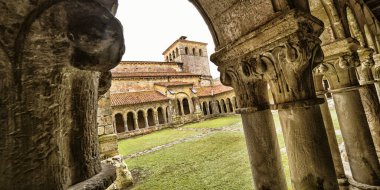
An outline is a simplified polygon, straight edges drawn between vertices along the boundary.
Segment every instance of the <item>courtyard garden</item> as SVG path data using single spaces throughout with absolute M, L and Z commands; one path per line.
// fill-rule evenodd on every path
M 212 119 L 193 124 L 189 124 L 179 128 L 173 128 L 164 130 L 143 136 L 140 136 L 120 141 L 119 144 L 120 153 L 125 157 L 127 164 L 134 177 L 135 184 L 132 189 L 137 190 L 198 190 L 202 189 L 213 190 L 246 190 L 253 189 L 252 180 L 241 120 L 239 114 L 234 116 Z M 277 112 L 273 112 L 282 156 L 282 160 L 289 188 L 290 190 L 290 177 L 284 141 L 282 134 Z M 334 110 L 332 110 L 332 115 L 334 123 L 336 126 L 339 144 L 342 140 L 339 132 L 339 128 Z

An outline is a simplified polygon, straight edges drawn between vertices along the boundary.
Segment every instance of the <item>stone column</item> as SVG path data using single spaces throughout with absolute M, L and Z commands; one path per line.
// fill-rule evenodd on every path
M 139 130 L 138 118 L 136 114 L 134 112 L 134 118 L 133 118 L 136 131 L 137 130 Z
M 324 103 L 319 106 L 321 110 L 328 139 L 331 152 L 333 159 L 335 171 L 337 176 L 339 180 L 339 185 L 342 186 L 346 186 L 347 184 L 347 178 L 346 178 L 342 160 L 341 157 L 339 147 L 337 140 L 333 123 L 331 115 L 326 96 L 327 91 L 324 89 L 322 81 L 323 76 L 321 75 L 315 75 L 314 78 L 315 89 L 316 89 L 318 98 L 324 99 Z
M 293 189 L 338 189 L 337 179 L 319 104 L 324 100 L 317 99 L 313 84 L 312 71 L 314 65 L 322 62 L 323 56 L 320 46 L 320 41 L 318 37 L 323 32 L 323 23 L 317 19 L 305 13 L 292 10 L 257 29 L 236 42 L 223 48 L 213 55 L 212 60 L 220 66 L 221 72 L 224 66 L 223 60 L 234 58 L 240 61 L 231 63 L 235 65 L 241 64 L 241 72 L 246 77 L 235 91 L 240 91 L 244 88 L 251 89 L 238 98 L 239 108 L 247 102 L 253 102 L 257 104 L 250 110 L 261 111 L 268 103 L 261 100 L 265 98 L 269 100 L 268 96 L 264 95 L 267 90 L 267 82 L 259 90 L 251 87 L 258 84 L 257 79 L 268 81 L 275 101 L 274 109 L 279 109 L 280 118 L 286 143 Z M 277 189 L 272 186 L 264 188 L 258 185 L 258 189 Z M 265 119 L 264 115 L 258 118 L 251 116 L 245 118 Z M 225 78 L 236 78 L 232 73 Z
M 158 114 L 157 110 L 154 109 L 153 113 L 154 121 L 154 125 L 157 126 L 159 125 L 159 121 Z
M 353 177 L 358 182 L 369 185 L 379 185 L 380 181 L 380 168 L 367 120 L 358 89 L 360 88 L 356 75 L 356 66 L 359 65 L 359 60 L 356 51 L 358 46 L 351 37 L 324 46 L 323 49 L 326 57 L 324 63 L 319 65 L 315 70 L 316 75 L 317 73 L 324 74 L 330 83 L 330 92 L 332 92 L 339 121 Z
M 380 105 L 379 98 L 377 95 L 375 84 L 375 80 L 372 72 L 372 68 L 375 64 L 373 58 L 373 50 L 368 48 L 359 48 L 358 53 L 360 60 L 360 65 L 357 69 L 358 76 L 361 87 L 359 90 L 361 97 L 362 102 L 370 129 L 378 157 L 380 158 Z
M 185 115 L 184 110 L 183 103 L 183 99 L 181 99 L 180 102 L 180 112 L 182 115 L 183 117 Z
M 125 133 L 126 132 L 130 131 L 128 130 L 128 126 L 127 115 L 123 116 L 124 123 L 125 127 L 124 125 L 125 129 Z
M 241 114 L 248 153 L 249 156 L 255 189 L 274 189 L 283 190 L 287 189 L 284 171 L 283 171 L 281 159 L 281 155 L 276 132 L 273 118 L 268 99 L 267 83 L 255 77 L 244 74 L 243 68 L 249 66 L 239 57 L 227 62 L 223 62 L 219 69 L 221 72 L 221 80 L 223 84 L 231 86 L 234 88 L 237 98 L 239 98 L 241 104 L 237 112 Z M 219 54 L 214 54 L 215 56 Z
M 206 103 L 206 111 L 207 115 L 210 115 L 209 103 Z
M 0 134 L 0 179 L 1 189 L 54 189 L 59 190 L 68 189 L 78 183 L 83 182 L 95 189 L 104 189 L 113 182 L 116 176 L 115 168 L 102 165 L 100 161 L 97 128 L 97 102 L 100 83 L 99 77 L 100 73 L 106 73 L 118 64 L 124 51 L 124 43 L 122 27 L 113 14 L 97 1 L 8 1 L 2 0 L 0 8 L 0 28 L 9 32 L 1 32 L 0 39 Z M 88 179 L 96 177 L 96 182 Z
M 148 113 L 144 112 L 143 113 L 145 124 L 145 128 L 149 128 L 149 126 L 147 114 Z

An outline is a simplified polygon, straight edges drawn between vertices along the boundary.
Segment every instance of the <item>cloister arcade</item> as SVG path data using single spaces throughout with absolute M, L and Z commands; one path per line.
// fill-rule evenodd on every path
M 293 189 L 332 189 L 345 188 L 349 185 L 357 189 L 380 189 L 380 166 L 378 154 L 380 149 L 380 115 L 379 111 L 380 69 L 380 2 L 371 0 L 190 0 L 204 18 L 214 39 L 216 51 L 210 58 L 219 68 L 222 84 L 234 87 L 236 95 L 237 113 L 241 114 L 255 189 L 287 189 L 278 142 L 271 110 L 278 110 L 286 146 Z M 48 1 L 0 0 L 0 82 L 0 182 L 2 189 L 81 189 L 86 186 L 92 189 L 106 189 L 115 179 L 116 169 L 100 162 L 96 119 L 97 99 L 109 90 L 111 79 L 109 70 L 118 64 L 124 51 L 124 40 L 122 27 L 114 16 L 117 8 L 117 0 L 74 0 Z M 325 95 L 327 91 L 332 94 L 347 153 L 350 175 L 345 173 L 326 104 Z M 135 127 L 146 128 L 154 110 L 139 110 L 133 114 Z M 213 106 L 209 101 L 209 114 L 222 111 L 219 99 Z M 128 124 L 128 113 L 119 113 L 118 123 Z M 322 78 L 328 79 L 330 89 L 323 89 Z M 269 93 L 273 98 L 273 103 L 269 99 Z

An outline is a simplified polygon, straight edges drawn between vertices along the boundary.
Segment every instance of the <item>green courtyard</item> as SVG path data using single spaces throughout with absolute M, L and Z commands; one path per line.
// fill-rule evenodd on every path
M 187 189 L 196 190 L 204 189 L 211 190 L 245 190 L 253 189 L 251 174 L 241 120 L 239 115 L 221 118 L 211 119 L 199 123 L 191 124 L 178 128 L 167 129 L 143 136 L 140 136 L 120 141 L 119 144 L 120 153 L 126 158 L 126 162 L 134 177 L 135 184 L 132 189 L 137 190 L 189 190 Z M 287 178 L 287 182 L 290 190 L 290 183 L 288 163 L 284 142 L 278 118 L 278 114 L 273 112 L 282 156 L 282 160 Z M 338 131 L 339 129 L 336 117 L 334 110 L 332 110 L 332 116 Z M 342 139 L 338 133 L 338 140 L 340 144 Z

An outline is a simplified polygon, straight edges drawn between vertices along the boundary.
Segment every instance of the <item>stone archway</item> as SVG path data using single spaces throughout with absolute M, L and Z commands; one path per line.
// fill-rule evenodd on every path
M 134 121 L 134 116 L 133 112 L 128 112 L 127 117 L 127 121 L 128 131 L 132 131 L 136 129 L 136 127 Z
M 165 114 L 166 115 L 162 107 L 159 107 L 157 110 L 158 116 L 158 120 L 159 124 L 165 124 L 165 116 L 166 118 Z
M 155 125 L 154 116 L 154 112 L 152 108 L 148 110 L 147 113 L 148 125 L 150 126 L 154 126 Z
M 190 104 L 187 98 L 184 98 L 182 101 L 183 107 L 183 111 L 184 115 L 189 115 L 191 113 L 190 108 Z
M 115 115 L 115 125 L 117 133 L 120 133 L 125 132 L 125 125 L 123 115 L 120 113 L 119 113 Z
M 137 116 L 138 114 L 138 125 L 140 129 L 145 128 L 146 124 L 145 126 L 145 121 L 144 114 L 142 110 L 139 110 Z
M 183 110 L 181 108 L 181 102 L 178 98 L 177 100 L 177 109 L 178 113 L 176 114 L 181 115 L 183 115 Z
M 222 109 L 219 101 L 217 99 L 216 102 L 216 106 L 218 110 L 218 113 L 221 114 L 222 113 Z

